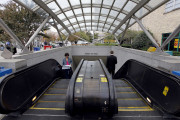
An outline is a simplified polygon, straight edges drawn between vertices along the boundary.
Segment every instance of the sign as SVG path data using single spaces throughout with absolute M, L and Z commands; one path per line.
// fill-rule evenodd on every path
M 174 44 L 174 48 L 177 48 L 178 44 L 178 40 L 180 39 L 175 39 Z M 180 40 L 179 42 L 179 49 L 180 47 Z
M 169 90 L 169 87 L 165 86 L 163 93 L 164 97 L 165 95 L 166 97 Z

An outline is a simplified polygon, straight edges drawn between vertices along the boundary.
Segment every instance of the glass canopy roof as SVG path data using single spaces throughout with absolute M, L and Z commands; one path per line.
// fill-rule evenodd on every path
M 117 36 L 124 31 L 129 20 L 131 21 L 127 27 L 127 28 L 131 26 L 135 23 L 135 21 L 134 17 L 141 19 L 162 5 L 169 1 L 170 0 L 14 0 L 14 1 L 23 6 L 36 13 L 41 14 L 41 16 L 46 17 L 49 15 L 53 18 L 49 20 L 53 25 L 53 20 L 54 19 L 57 24 L 59 29 L 62 33 L 66 35 L 80 31 L 102 31 L 114 34 Z

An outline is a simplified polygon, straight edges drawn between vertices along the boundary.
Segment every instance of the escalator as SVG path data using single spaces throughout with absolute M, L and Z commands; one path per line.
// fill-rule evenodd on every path
M 70 80 L 68 79 L 59 79 L 55 81 L 40 98 L 36 103 L 25 112 L 22 115 L 14 117 L 15 116 L 7 116 L 2 119 L 3 120 L 32 120 L 41 119 L 39 120 L 59 119 L 64 120 L 62 119 L 67 119 L 67 115 L 65 113 L 65 104 L 66 94 L 68 86 Z
M 141 120 L 139 119 L 148 120 L 163 120 L 163 116 L 162 112 L 152 108 L 153 107 L 148 104 L 148 101 L 144 100 L 140 95 L 133 87 L 133 86 L 129 84 L 126 80 L 120 79 L 115 79 L 114 82 L 116 90 L 116 92 L 118 103 L 118 113 L 115 117 L 114 115 L 114 119 L 132 120 Z
M 172 75 L 156 69 L 134 60 L 129 60 L 118 70 L 113 79 L 111 77 L 102 61 L 102 60 L 93 61 L 81 60 L 81 61 L 74 72 L 71 79 L 63 79 L 61 67 L 57 61 L 51 59 L 17 72 L 10 75 L 0 82 L 0 112 L 7 115 L 1 120 L 54 120 L 85 119 L 130 120 L 175 120 L 179 118 L 180 114 L 180 95 L 178 94 L 180 91 L 180 86 L 179 79 Z

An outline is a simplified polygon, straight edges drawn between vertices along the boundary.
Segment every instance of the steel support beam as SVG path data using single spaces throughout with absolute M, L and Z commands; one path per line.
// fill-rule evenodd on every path
M 162 49 L 160 50 L 164 50 L 165 46 L 177 35 L 180 31 L 180 24 L 170 35 L 163 43 L 160 48 Z
M 155 45 L 156 48 L 159 48 L 159 46 L 156 41 L 153 37 L 143 25 L 141 21 L 136 17 L 134 15 L 134 18 L 141 28 L 145 33 L 150 40 L 152 41 L 153 45 Z
M 114 34 L 115 39 L 120 46 L 120 43 L 116 36 Z
M 65 25 L 57 16 L 42 0 L 32 0 L 44 10 L 48 13 L 51 14 L 49 15 L 53 17 L 51 18 L 54 18 L 70 35 L 71 33 L 70 31 Z
M 119 43 L 121 45 L 122 42 L 125 34 L 129 26 L 129 25 L 131 18 L 130 18 L 127 24 L 125 29 L 122 34 L 122 38 L 121 36 Z
M 50 18 L 51 17 L 47 17 L 39 27 L 31 37 L 27 43 L 26 44 L 24 49 L 25 49 L 31 44 L 34 39 L 38 34 L 40 31 L 48 21 Z
M 151 0 L 142 0 L 139 2 L 140 3 L 136 5 L 129 13 L 121 22 L 115 29 L 112 33 L 113 34 L 115 34 L 119 28 L 121 28 L 122 25 L 130 18 L 140 9 L 150 1 Z
M 17 42 L 18 44 L 21 48 L 21 49 L 25 49 L 23 48 L 25 47 L 20 40 L 12 31 L 4 22 L 0 17 L 0 25 L 10 36 L 14 41 L 11 42 Z
M 53 18 L 54 23 L 54 27 L 55 27 L 61 40 L 62 41 L 63 41 L 62 37 L 58 28 L 56 23 L 54 19 Z

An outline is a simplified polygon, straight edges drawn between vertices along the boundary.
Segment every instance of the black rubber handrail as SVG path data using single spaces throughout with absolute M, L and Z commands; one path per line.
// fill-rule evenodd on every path
M 103 69 L 108 80 L 109 88 L 109 96 L 110 102 L 109 106 L 110 112 L 109 113 L 111 117 L 112 115 L 118 113 L 118 107 L 117 98 L 115 92 L 115 88 L 112 78 L 110 74 L 107 70 L 107 69 L 101 59 L 99 59 L 101 65 Z
M 70 115 L 72 116 L 73 114 L 73 110 L 74 112 L 73 108 L 74 110 L 74 91 L 76 79 L 81 67 L 82 67 L 82 65 L 84 61 L 84 59 L 82 59 L 79 64 L 72 76 L 70 81 L 69 84 L 66 96 L 65 108 L 65 112 Z

